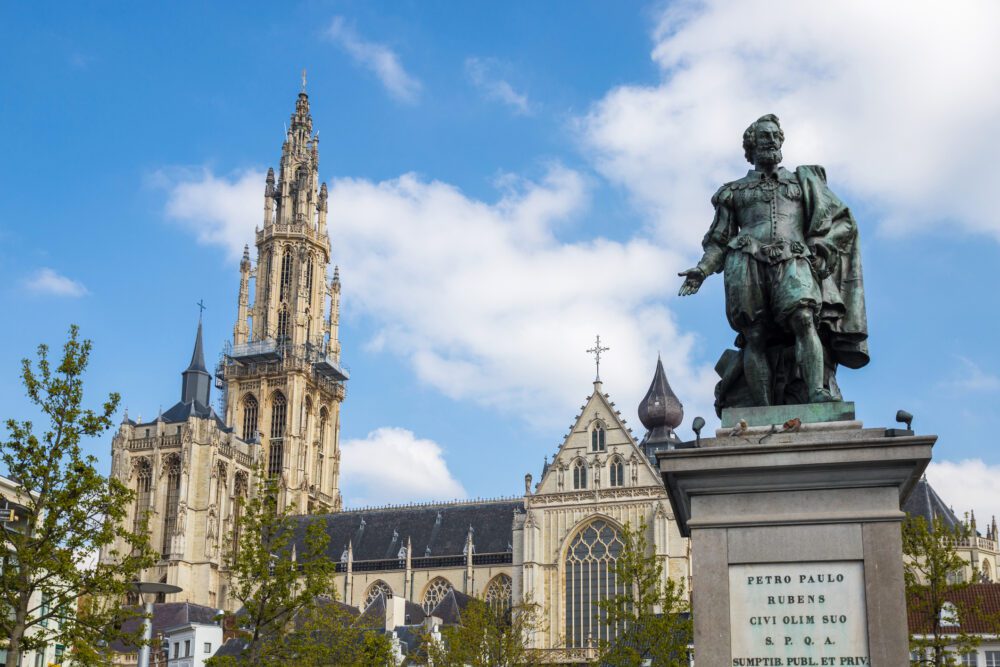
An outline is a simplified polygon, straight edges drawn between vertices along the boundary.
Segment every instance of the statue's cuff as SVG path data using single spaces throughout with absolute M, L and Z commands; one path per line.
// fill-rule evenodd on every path
M 711 273 L 701 262 L 693 268 L 701 273 L 701 280 L 704 281 Z

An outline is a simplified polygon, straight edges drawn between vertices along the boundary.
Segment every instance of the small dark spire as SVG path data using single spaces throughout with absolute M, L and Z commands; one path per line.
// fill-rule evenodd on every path
M 202 322 L 199 316 L 199 320 L 195 342 L 189 367 L 182 374 L 182 402 L 187 403 L 195 401 L 204 406 L 208 406 L 209 402 L 211 379 L 206 367 L 203 349 Z
M 646 395 L 638 407 L 638 413 L 640 420 L 647 429 L 652 431 L 658 428 L 665 428 L 672 431 L 680 425 L 683 419 L 683 406 L 670 386 L 665 373 L 661 357 L 658 358 L 653 380 Z

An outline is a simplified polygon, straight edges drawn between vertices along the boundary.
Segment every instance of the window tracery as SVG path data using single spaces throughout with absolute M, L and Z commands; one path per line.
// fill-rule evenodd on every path
M 137 494 L 134 520 L 133 525 L 133 532 L 138 534 L 142 529 L 144 520 L 149 509 L 152 486 L 152 466 L 150 462 L 145 456 L 136 461 L 135 466 L 137 478 L 137 483 L 136 490 Z
M 443 599 L 449 592 L 453 590 L 453 586 L 445 579 L 441 577 L 437 577 L 429 583 L 424 593 L 422 606 L 425 612 L 429 614 Z
M 589 642 L 597 643 L 614 639 L 618 634 L 617 630 L 606 625 L 606 613 L 597 606 L 597 602 L 624 592 L 624 587 L 618 583 L 614 570 L 615 564 L 624 547 L 618 530 L 604 519 L 596 519 L 580 530 L 570 542 L 565 561 L 565 589 L 566 609 L 565 626 L 567 647 L 586 647 Z
M 268 476 L 274 476 L 280 474 L 283 466 L 284 445 L 283 440 L 287 418 L 287 401 L 281 392 L 275 392 L 272 398 L 272 414 L 269 446 L 268 469 Z
M 391 587 L 385 582 L 381 580 L 377 580 L 368 588 L 362 609 L 362 611 L 372 604 L 380 596 L 387 601 L 394 596 Z
M 510 577 L 505 574 L 500 574 L 489 582 L 484 597 L 485 602 L 489 605 L 495 608 L 510 609 L 512 605 L 512 581 Z
M 258 428 L 258 417 L 259 405 L 257 400 L 253 394 L 247 394 L 243 401 L 243 441 L 249 441 L 254 438 Z
M 613 487 L 619 487 L 624 486 L 625 477 L 624 462 L 619 456 L 614 456 L 609 464 L 610 486 Z
M 166 498 L 162 546 L 161 552 L 164 558 L 170 556 L 172 538 L 176 532 L 179 509 L 179 497 L 181 478 L 181 461 L 179 456 L 175 454 L 166 461 L 167 475 Z
M 573 489 L 587 489 L 587 467 L 585 462 L 581 459 L 577 459 L 573 465 Z
M 591 434 L 591 451 L 595 452 L 604 451 L 606 450 L 606 432 L 601 422 L 595 422 Z
M 293 257 L 291 248 L 286 248 L 283 254 L 282 260 L 281 271 L 279 300 L 283 302 L 287 302 L 291 290 L 292 282 L 291 278 Z

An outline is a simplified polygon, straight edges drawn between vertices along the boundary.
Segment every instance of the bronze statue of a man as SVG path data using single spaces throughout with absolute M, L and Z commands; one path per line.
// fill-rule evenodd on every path
M 717 367 L 721 379 L 716 389 L 716 408 L 823 402 L 841 399 L 835 376 L 837 364 L 859 369 L 868 363 L 867 330 L 857 226 L 849 208 L 827 188 L 825 170 L 818 166 L 800 166 L 793 173 L 780 166 L 784 136 L 777 117 L 768 113 L 745 130 L 742 141 L 746 159 L 755 166 L 743 178 L 723 185 L 712 198 L 716 216 L 703 242 L 704 255 L 698 265 L 679 274 L 685 278 L 679 295 L 695 294 L 708 275 L 724 270 L 727 319 L 737 335 L 737 351 L 726 351 Z

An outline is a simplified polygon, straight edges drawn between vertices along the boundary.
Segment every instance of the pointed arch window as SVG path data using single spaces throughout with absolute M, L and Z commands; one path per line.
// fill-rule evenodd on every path
M 624 587 L 618 583 L 614 570 L 615 564 L 624 547 L 618 530 L 604 519 L 596 519 L 579 531 L 570 543 L 565 560 L 565 597 L 566 603 L 565 634 L 567 646 L 573 648 L 586 647 L 591 641 L 595 645 L 602 641 L 613 641 L 618 635 L 617 628 L 610 628 L 606 623 L 606 612 L 598 608 L 598 602 L 624 592 Z
M 172 455 L 167 462 L 167 479 L 165 513 L 161 554 L 164 558 L 168 558 L 171 552 L 171 545 L 172 539 L 177 530 L 181 477 L 181 464 L 179 455 Z
M 287 401 L 281 392 L 275 392 L 272 398 L 271 430 L 269 439 L 270 449 L 268 463 L 268 473 L 270 477 L 281 473 L 283 463 L 283 454 L 284 450 L 283 443 L 287 419 Z
M 266 303 L 269 299 L 271 293 L 272 261 L 273 253 L 270 251 L 265 251 L 264 262 L 263 282 L 264 290 L 264 300 Z
M 278 320 L 276 338 L 279 343 L 286 341 L 289 336 L 289 316 L 288 311 L 284 308 L 280 308 L 278 315 Z
M 150 508 L 150 504 L 152 485 L 152 466 L 148 458 L 143 457 L 137 461 L 136 465 L 137 481 L 135 514 L 133 524 L 133 533 L 139 534 L 143 529 L 143 523 Z
M 317 440 L 314 464 L 313 482 L 319 490 L 323 489 L 325 445 L 328 417 L 328 411 L 324 406 L 320 412 L 319 431 L 317 435 Z
M 624 486 L 624 472 L 624 461 L 616 455 L 612 460 L 609 466 L 610 482 L 610 486 L 615 487 L 619 487 Z
M 385 582 L 381 580 L 377 580 L 368 588 L 362 610 L 366 609 L 381 596 L 386 602 L 393 597 L 393 592 L 390 586 Z
M 238 471 L 235 476 L 232 518 L 232 547 L 234 555 L 238 555 L 241 531 L 241 518 L 248 488 L 248 478 L 247 473 L 243 471 Z
M 586 463 L 581 459 L 577 459 L 573 465 L 573 489 L 587 489 L 587 468 Z
M 512 607 L 512 580 L 507 574 L 500 574 L 490 581 L 486 589 L 484 599 L 487 604 L 494 608 L 508 610 Z
M 258 427 L 258 419 L 259 405 L 257 400 L 253 394 L 247 394 L 243 401 L 243 440 L 248 442 L 255 437 Z
M 445 579 L 441 577 L 437 577 L 429 583 L 425 591 L 422 604 L 424 611 L 429 614 L 444 598 L 447 594 L 453 590 L 453 586 Z
M 312 303 L 313 277 L 313 259 L 311 253 L 307 258 L 305 270 L 306 287 L 308 303 Z
M 283 254 L 281 268 L 280 290 L 279 299 L 284 302 L 287 302 L 291 292 L 292 284 L 292 268 L 293 258 L 291 248 L 286 248 Z
M 606 432 L 603 426 L 600 422 L 595 422 L 591 434 L 591 443 L 593 452 L 604 451 L 606 450 Z

